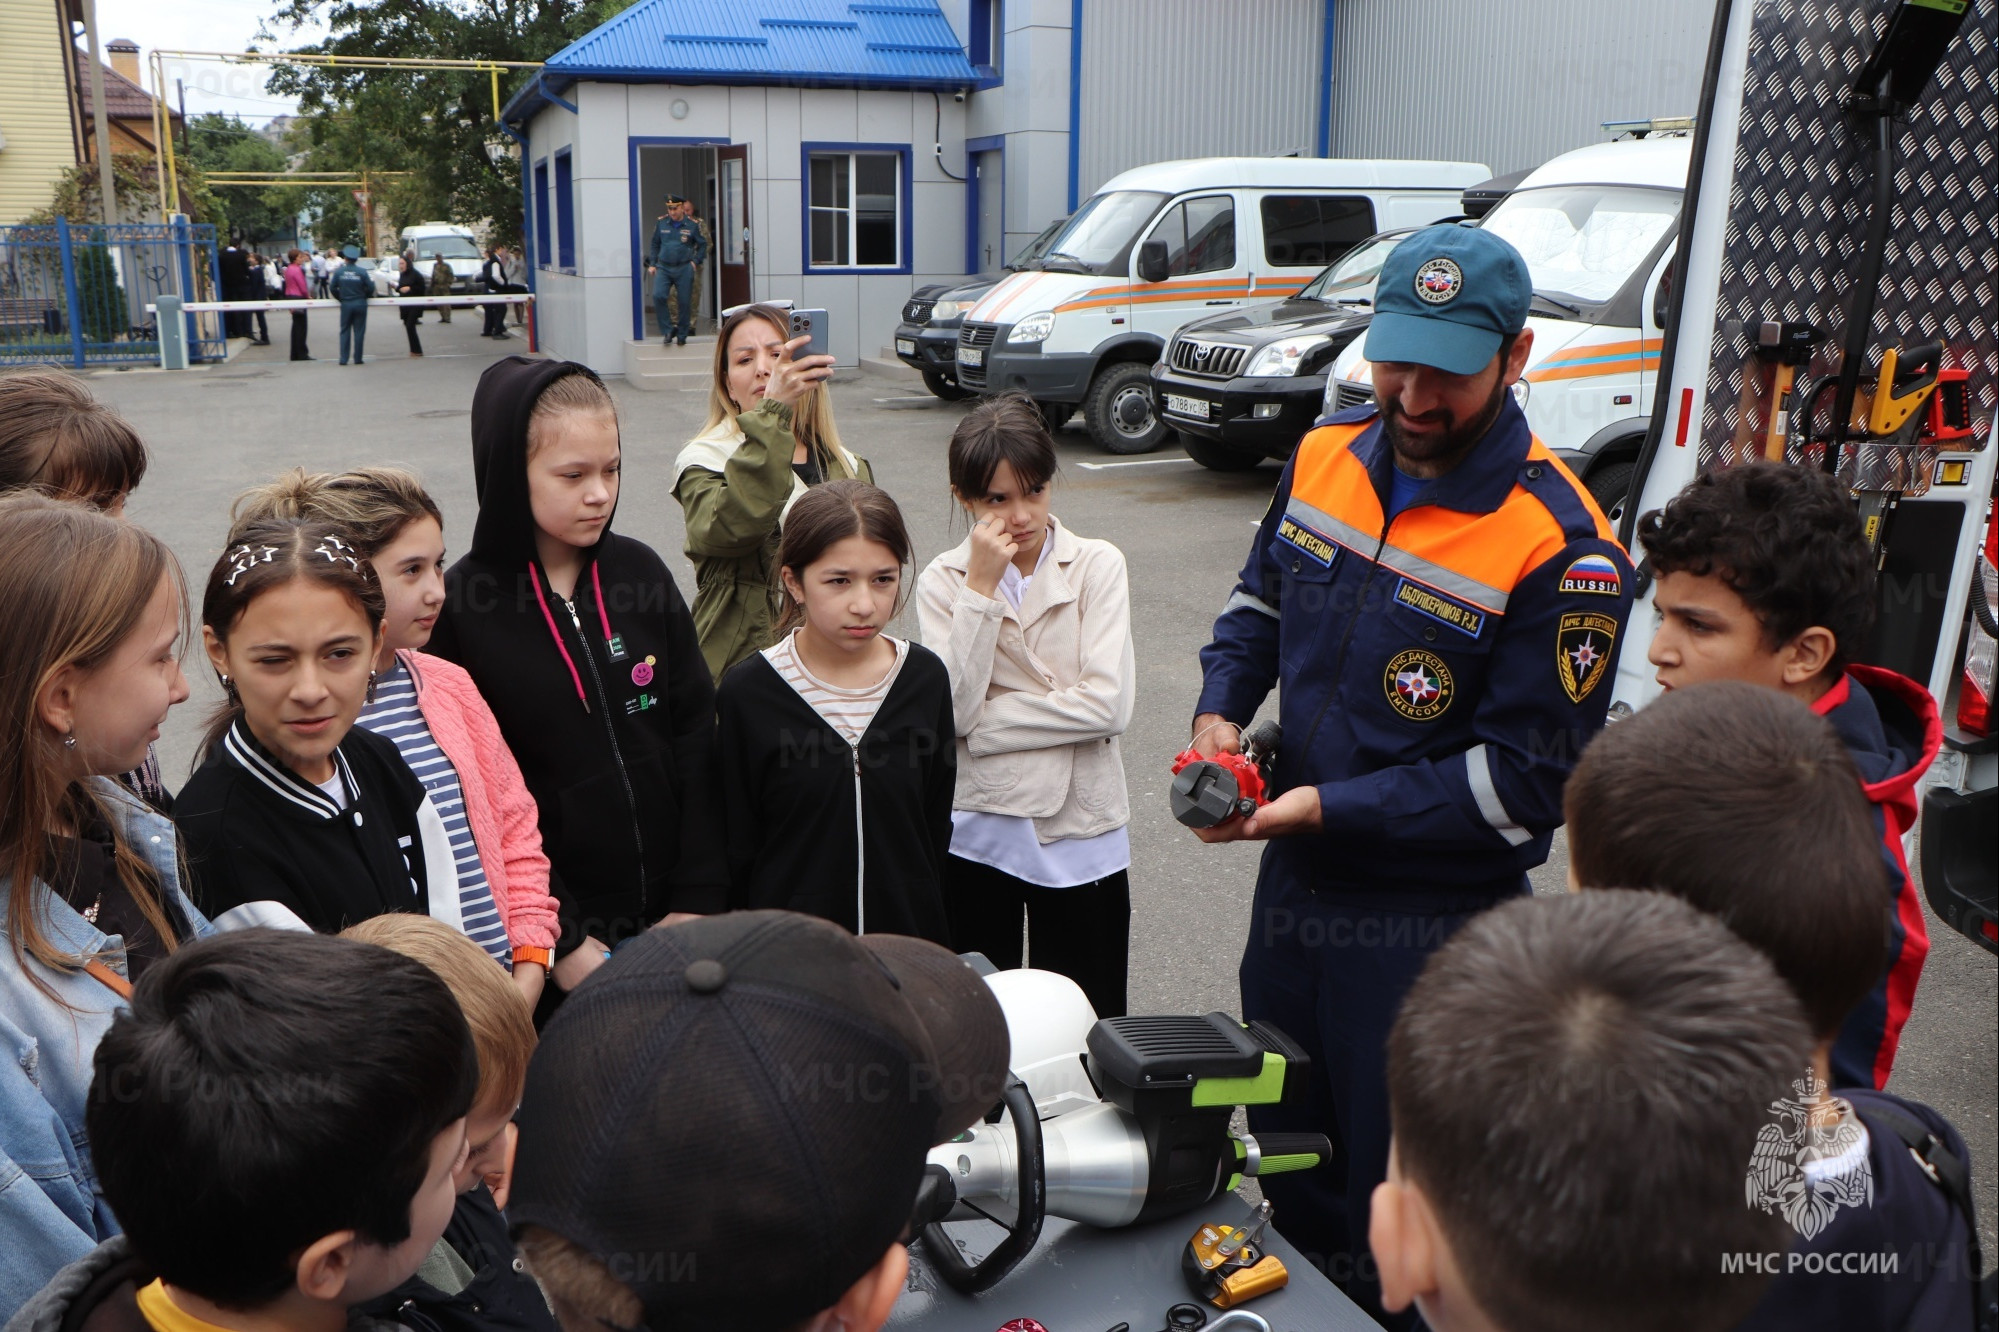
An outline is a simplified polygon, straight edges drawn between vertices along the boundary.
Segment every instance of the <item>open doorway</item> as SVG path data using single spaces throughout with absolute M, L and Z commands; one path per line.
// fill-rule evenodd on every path
M 713 334 L 719 309 L 720 229 L 718 222 L 719 189 L 716 145 L 669 143 L 635 144 L 634 207 L 637 252 L 632 263 L 635 283 L 634 337 L 655 342 L 661 337 L 651 281 L 644 269 L 656 222 L 665 215 L 664 199 L 672 194 L 689 200 L 709 239 L 709 258 L 695 270 L 695 334 Z

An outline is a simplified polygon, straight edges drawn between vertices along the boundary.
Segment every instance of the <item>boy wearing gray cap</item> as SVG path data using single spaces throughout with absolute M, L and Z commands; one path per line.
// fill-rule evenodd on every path
M 623 946 L 550 1020 L 528 1073 L 509 1215 L 522 1251 L 567 1332 L 647 1327 L 654 1332 L 774 1332 L 835 1327 L 870 1332 L 882 1325 L 904 1285 L 909 1260 L 903 1245 L 929 1148 L 974 1124 L 1003 1092 L 1010 1052 L 1005 1019 L 986 984 L 949 951 L 919 939 L 876 934 L 856 937 L 828 921 L 767 910 L 711 916 L 648 932 Z

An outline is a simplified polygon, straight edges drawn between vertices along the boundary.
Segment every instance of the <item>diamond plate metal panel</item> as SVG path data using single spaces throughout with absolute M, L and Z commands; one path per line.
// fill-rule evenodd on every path
M 1769 318 L 1804 323 L 1833 334 L 1798 381 L 1835 372 L 1854 270 L 1859 263 L 1872 187 L 1871 135 L 1844 119 L 1841 98 L 1887 23 L 1891 0 L 1756 0 L 1724 246 L 1715 333 L 1699 447 L 1700 468 L 1735 464 L 1745 370 L 1758 325 Z M 1967 368 L 1978 447 L 1988 441 L 1999 394 L 1999 59 L 1999 0 L 1975 0 L 1925 100 L 1898 128 L 1895 204 L 1865 375 L 1871 374 L 1883 348 L 1942 340 L 1946 365 Z M 1876 457 L 1843 458 L 1842 475 L 1901 476 L 1926 488 L 1935 449 L 1895 461 Z M 1806 458 L 1793 443 L 1789 460 L 1815 466 L 1823 450 L 1815 445 Z

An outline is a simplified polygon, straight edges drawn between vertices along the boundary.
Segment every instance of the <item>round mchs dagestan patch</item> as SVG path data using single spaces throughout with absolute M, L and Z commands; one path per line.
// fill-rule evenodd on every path
M 1444 304 L 1455 298 L 1462 289 L 1463 275 L 1458 265 L 1450 259 L 1439 257 L 1426 262 L 1416 271 L 1413 288 L 1420 299 L 1431 304 Z
M 1445 662 L 1435 654 L 1421 649 L 1409 649 L 1396 654 L 1387 665 L 1384 676 L 1384 687 L 1387 700 L 1396 713 L 1410 720 L 1429 721 L 1441 715 L 1449 706 L 1455 694 L 1451 673 Z

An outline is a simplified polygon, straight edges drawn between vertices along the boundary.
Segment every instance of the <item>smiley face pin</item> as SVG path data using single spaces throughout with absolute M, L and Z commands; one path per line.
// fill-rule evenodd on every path
M 644 660 L 634 664 L 631 673 L 631 678 L 634 685 L 640 687 L 650 686 L 655 677 L 656 656 L 648 655 Z

